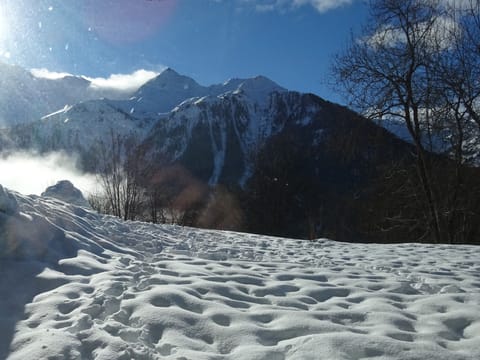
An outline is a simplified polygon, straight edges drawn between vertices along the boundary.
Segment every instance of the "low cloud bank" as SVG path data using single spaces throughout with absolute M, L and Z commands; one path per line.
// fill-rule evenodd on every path
M 56 80 L 64 78 L 68 76 L 75 76 L 69 73 L 64 72 L 60 72 L 50 71 L 48 69 L 44 68 L 34 68 L 30 70 L 30 71 L 33 76 L 37 78 L 42 78 L 52 80 Z
M 109 90 L 113 90 L 129 92 L 130 91 L 135 91 L 148 81 L 159 75 L 159 73 L 153 71 L 149 71 L 141 69 L 129 74 L 113 74 L 106 78 L 96 78 L 84 77 L 91 82 L 91 87 L 96 89 Z
M 100 77 L 78 76 L 90 82 L 90 87 L 95 90 L 105 91 L 134 92 L 147 82 L 159 75 L 159 72 L 140 69 L 128 74 L 112 74 L 107 77 Z M 52 80 L 58 80 L 70 76 L 77 76 L 66 72 L 61 72 L 51 71 L 45 68 L 35 68 L 30 70 L 30 72 L 34 77 Z
M 33 194 L 40 195 L 47 187 L 55 184 L 61 180 L 68 180 L 74 184 L 74 186 L 81 190 L 85 197 L 96 191 L 98 187 L 95 175 L 84 173 L 78 169 L 75 157 L 59 152 L 42 155 L 23 152 L 19 152 L 0 157 L 0 184 L 9 189 L 25 194 Z

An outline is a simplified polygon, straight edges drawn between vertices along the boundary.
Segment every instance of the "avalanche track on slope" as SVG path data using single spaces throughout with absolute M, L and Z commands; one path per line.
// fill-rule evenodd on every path
M 0 347 L 0 358 L 17 359 L 342 359 L 480 359 L 480 248 L 471 246 L 346 244 L 323 239 L 312 242 L 235 233 L 121 221 L 51 197 L 24 196 L 0 189 Z

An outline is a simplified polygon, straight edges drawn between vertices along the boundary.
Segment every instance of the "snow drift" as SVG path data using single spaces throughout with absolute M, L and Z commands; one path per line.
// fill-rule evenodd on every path
M 235 233 L 128 222 L 95 213 L 83 203 L 71 184 L 64 183 L 50 189 L 42 196 L 25 196 L 0 188 L 0 334 L 0 358 L 19 359 L 320 359 L 479 359 L 480 352 L 480 248 L 471 246 L 422 245 L 416 244 L 389 245 L 337 243 L 329 240 L 303 241 Z

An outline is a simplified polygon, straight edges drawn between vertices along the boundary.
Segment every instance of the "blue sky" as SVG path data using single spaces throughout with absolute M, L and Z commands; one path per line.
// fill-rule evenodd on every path
M 341 102 L 341 97 L 331 91 L 325 83 L 332 55 L 344 47 L 351 31 L 356 32 L 365 20 L 367 11 L 363 0 L 69 0 L 0 0 L 0 55 L 4 61 L 30 68 L 45 68 L 51 71 L 63 72 L 94 77 L 107 77 L 111 74 L 127 74 L 139 69 L 159 71 L 168 66 L 195 79 L 203 85 L 222 82 L 233 77 L 248 77 L 262 74 L 290 89 L 315 93 L 329 100 Z

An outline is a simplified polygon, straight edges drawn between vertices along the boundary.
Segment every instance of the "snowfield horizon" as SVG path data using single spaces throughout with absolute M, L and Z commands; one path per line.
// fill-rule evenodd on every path
M 469 245 L 442 245 L 407 243 L 391 245 L 379 244 L 342 243 L 326 239 L 312 241 L 270 237 L 250 234 L 127 221 L 94 212 L 71 184 L 64 182 L 51 187 L 41 196 L 19 194 L 0 187 L 0 322 L 0 359 L 330 359 L 432 359 L 459 360 L 480 358 L 480 247 Z

